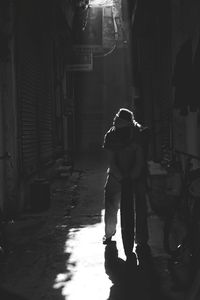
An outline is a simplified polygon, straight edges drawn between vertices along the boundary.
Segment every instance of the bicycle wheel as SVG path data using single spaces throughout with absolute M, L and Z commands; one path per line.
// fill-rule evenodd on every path
M 129 179 L 125 179 L 127 180 L 123 180 L 121 190 L 121 203 L 120 207 L 121 227 L 121 233 L 123 246 L 125 254 L 127 257 L 132 254 L 134 243 L 134 205 L 133 192 L 133 188 L 132 181 Z

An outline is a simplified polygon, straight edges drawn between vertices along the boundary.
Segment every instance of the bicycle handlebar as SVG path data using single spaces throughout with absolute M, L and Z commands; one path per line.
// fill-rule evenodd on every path
M 178 154 L 181 154 L 190 158 L 191 159 L 196 159 L 200 161 L 200 157 L 186 152 L 171 148 L 169 149 L 172 151 L 173 153 L 173 151 Z

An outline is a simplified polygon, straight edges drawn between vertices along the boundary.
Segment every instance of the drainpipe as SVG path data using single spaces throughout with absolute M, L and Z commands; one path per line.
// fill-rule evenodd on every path
M 4 134 L 5 130 L 4 129 L 4 107 L 3 103 L 4 99 L 4 91 L 5 89 L 4 84 L 3 73 L 5 72 L 3 63 L 1 63 L 0 66 L 0 83 L 1 81 L 0 90 L 0 210 L 3 211 L 3 210 L 5 195 L 5 153 Z
M 198 141 L 199 143 L 198 130 L 198 112 L 189 112 L 187 117 L 186 118 L 186 152 L 195 156 L 199 156 Z M 192 161 L 193 165 L 193 168 L 195 168 L 199 167 L 199 163 L 198 161 L 193 159 Z

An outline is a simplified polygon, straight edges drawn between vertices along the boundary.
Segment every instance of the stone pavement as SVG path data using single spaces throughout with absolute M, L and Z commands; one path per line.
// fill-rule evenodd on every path
M 78 190 L 77 185 L 80 173 L 76 172 L 69 178 L 59 178 L 54 180 L 51 186 L 51 208 L 47 211 L 39 214 L 24 214 L 18 219 L 7 226 L 8 252 L 5 257 L 2 257 L 0 267 L 1 285 L 4 289 L 4 294 L 6 293 L 5 290 L 25 297 L 25 299 L 64 299 L 61 295 L 59 291 L 53 288 L 54 281 L 58 273 L 65 270 L 68 254 L 64 252 L 64 248 L 68 231 L 70 217 L 70 213 L 77 201 Z M 11 297 L 9 293 L 8 300 Z
M 126 263 L 122 245 L 119 225 L 116 236 L 116 242 L 111 249 L 102 245 L 102 237 L 104 232 L 103 219 L 104 214 L 103 197 L 103 187 L 105 180 L 106 165 L 102 157 L 90 157 L 78 159 L 72 176 L 54 179 L 51 186 L 51 206 L 49 210 L 40 214 L 24 214 L 12 224 L 8 225 L 7 231 L 9 240 L 9 253 L 1 260 L 0 267 L 1 284 L 2 290 L 0 299 L 55 300 L 77 300 L 81 299 L 94 300 L 126 300 L 130 299 L 153 300 L 157 299 L 164 300 L 184 300 L 183 294 L 173 290 L 174 283 L 167 264 L 168 258 L 162 247 L 162 220 L 154 214 L 149 205 L 149 216 L 148 221 L 150 233 L 150 244 L 153 256 L 152 264 L 145 268 L 135 268 Z

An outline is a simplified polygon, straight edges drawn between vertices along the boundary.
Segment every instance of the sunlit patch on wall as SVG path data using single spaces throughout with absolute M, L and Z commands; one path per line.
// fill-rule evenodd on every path
M 90 5 L 91 6 L 112 6 L 113 4 L 113 0 L 91 0 L 89 1 Z

